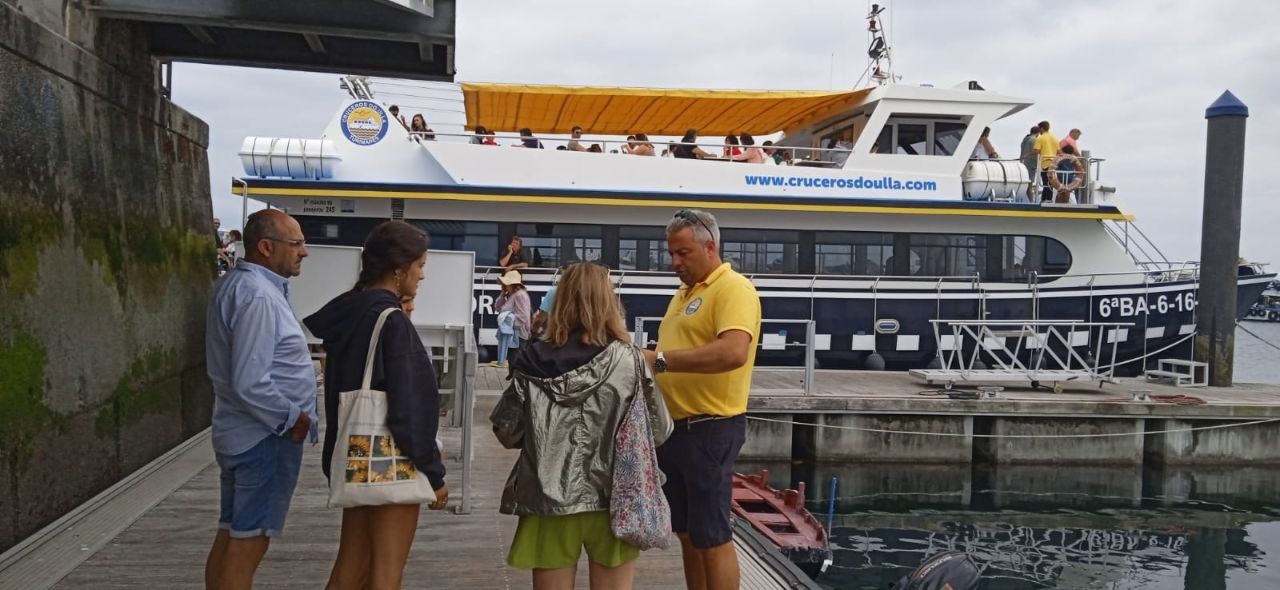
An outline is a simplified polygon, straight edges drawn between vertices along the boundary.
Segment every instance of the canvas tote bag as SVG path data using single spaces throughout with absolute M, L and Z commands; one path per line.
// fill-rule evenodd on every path
M 437 499 L 430 482 L 397 447 L 386 424 L 387 412 L 386 393 L 371 389 L 373 364 L 383 325 L 390 314 L 400 312 L 399 308 L 391 307 L 381 313 L 372 332 L 360 390 L 340 392 L 338 415 L 338 430 L 331 466 L 329 506 L 342 508 L 375 505 L 432 503 Z

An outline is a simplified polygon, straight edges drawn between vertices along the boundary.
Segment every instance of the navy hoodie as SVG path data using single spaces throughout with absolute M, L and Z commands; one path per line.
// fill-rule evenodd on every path
M 386 392 L 388 408 L 387 425 L 397 446 L 429 480 L 434 490 L 444 486 L 445 469 L 436 444 L 439 415 L 439 398 L 437 378 L 427 352 L 407 316 L 402 313 L 391 313 L 384 324 L 374 362 L 371 388 Z M 379 314 L 389 307 L 399 308 L 399 300 L 393 293 L 381 289 L 345 292 L 302 321 L 313 334 L 321 339 L 327 356 L 325 375 L 325 412 L 326 426 L 321 467 L 328 478 L 337 432 L 338 404 L 340 392 L 360 389 L 370 337 Z

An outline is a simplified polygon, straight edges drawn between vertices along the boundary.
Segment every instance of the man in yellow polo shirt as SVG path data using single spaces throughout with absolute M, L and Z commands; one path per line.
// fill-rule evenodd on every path
M 1049 181 L 1049 174 L 1054 173 L 1049 170 L 1051 162 L 1056 158 L 1060 150 L 1059 141 L 1050 131 L 1050 123 L 1042 120 L 1038 125 L 1040 132 L 1035 141 L 1033 150 L 1040 162 L 1040 173 L 1042 185 L 1041 201 L 1052 201 L 1054 197 L 1054 191 Z
M 745 414 L 761 321 L 761 304 L 753 284 L 721 260 L 719 253 L 720 233 L 715 217 L 705 211 L 679 210 L 665 229 L 673 267 L 683 284 L 671 301 L 659 330 L 656 351 L 645 351 L 676 426 L 672 435 L 658 450 L 659 465 L 667 478 L 664 491 L 671 507 L 673 529 L 681 540 L 686 586 L 691 590 L 738 589 L 739 581 L 738 559 L 733 545 L 730 515 L 734 464 L 746 435 Z

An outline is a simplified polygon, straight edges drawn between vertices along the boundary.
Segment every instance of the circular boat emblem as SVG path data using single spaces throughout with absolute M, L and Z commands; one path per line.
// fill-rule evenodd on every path
M 384 137 L 388 129 L 389 117 L 379 104 L 369 101 L 356 101 L 347 107 L 343 112 L 340 118 L 341 130 L 348 140 L 358 145 L 366 146 L 375 144 Z
M 697 312 L 703 302 L 702 297 L 698 297 L 692 301 L 688 304 L 685 310 L 685 315 L 690 316 Z

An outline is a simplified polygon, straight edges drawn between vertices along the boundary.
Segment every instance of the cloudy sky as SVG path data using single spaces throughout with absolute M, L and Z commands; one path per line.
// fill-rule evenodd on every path
M 1013 154 L 1030 124 L 1047 118 L 1059 133 L 1074 126 L 1084 130 L 1080 145 L 1107 160 L 1102 169 L 1102 183 L 1118 187 L 1120 203 L 1171 259 L 1198 259 L 1203 190 L 1205 108 L 1226 88 L 1250 106 L 1244 191 L 1243 256 L 1280 265 L 1280 182 L 1273 177 L 1280 154 L 1275 136 L 1280 127 L 1280 38 L 1273 26 L 1280 18 L 1280 3 L 1253 1 L 1132 0 L 1124 2 L 1078 0 L 1068 3 L 987 0 L 983 2 L 919 2 L 890 3 L 895 68 L 903 84 L 949 85 L 976 79 L 987 89 L 1036 101 L 1034 106 L 996 124 L 991 135 L 999 152 Z M 469 0 L 458 3 L 456 80 L 556 84 L 748 89 L 819 89 L 852 87 L 866 66 L 865 2 L 828 0 L 651 1 L 643 3 L 600 2 L 593 0 Z M 215 214 L 229 227 L 239 226 L 240 200 L 230 195 L 230 178 L 242 174 L 236 153 L 244 136 L 317 137 L 344 97 L 336 75 L 181 64 L 174 67 L 174 101 L 211 124 L 210 163 Z M 402 103 L 421 103 L 431 125 L 439 131 L 459 129 L 458 103 L 402 99 Z

